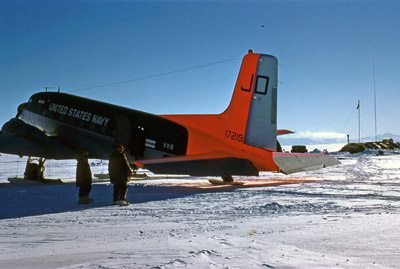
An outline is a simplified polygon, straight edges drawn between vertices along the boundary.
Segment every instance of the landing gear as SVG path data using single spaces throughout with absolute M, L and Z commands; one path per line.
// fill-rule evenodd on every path
M 134 164 L 130 164 L 131 168 L 133 172 L 133 176 L 136 176 L 137 174 L 137 172 L 139 168 L 138 166 Z M 135 158 L 136 160 L 136 157 Z
M 210 183 L 214 185 L 242 185 L 245 183 L 238 181 L 234 181 L 232 176 L 228 175 L 229 176 L 222 176 L 222 180 L 210 179 L 209 180 Z
M 136 179 L 141 178 L 147 178 L 149 177 L 146 173 L 140 174 L 137 173 L 139 169 L 139 167 L 133 163 L 131 164 L 130 165 L 133 172 L 133 175 L 131 177 L 135 179 L 136 177 Z M 135 160 L 139 160 L 140 159 L 136 156 L 135 155 Z
M 44 176 L 45 167 L 44 164 L 47 160 L 43 158 L 33 158 L 29 157 L 27 161 L 25 170 L 23 178 L 16 177 L 8 178 L 8 181 L 15 184 L 60 184 L 65 183 L 60 178 L 56 179 L 52 179 L 46 178 Z
M 44 164 L 46 160 L 46 159 L 41 158 L 37 159 L 32 159 L 34 158 L 29 157 L 27 161 L 26 168 L 24 174 L 24 179 L 35 180 L 40 181 L 44 181 L 44 171 L 45 169 Z
M 222 176 L 223 182 L 228 183 L 233 183 L 234 182 L 233 177 L 229 175 L 230 176 Z

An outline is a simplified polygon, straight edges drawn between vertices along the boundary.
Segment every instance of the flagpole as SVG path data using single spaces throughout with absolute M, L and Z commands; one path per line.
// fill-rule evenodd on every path
M 375 114 L 374 112 L 375 120 L 375 141 L 377 141 L 377 125 L 376 108 L 376 89 L 375 84 L 376 86 L 375 79 L 375 61 L 373 57 L 373 67 L 374 83 L 374 110 Z
M 358 106 L 357 104 L 358 114 L 358 141 L 360 144 L 360 100 L 358 100 Z

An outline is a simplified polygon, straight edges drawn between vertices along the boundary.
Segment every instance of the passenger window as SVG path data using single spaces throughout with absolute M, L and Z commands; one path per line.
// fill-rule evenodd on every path
M 268 85 L 269 79 L 268 77 L 258 76 L 256 82 L 256 88 L 255 92 L 259 94 L 267 94 Z

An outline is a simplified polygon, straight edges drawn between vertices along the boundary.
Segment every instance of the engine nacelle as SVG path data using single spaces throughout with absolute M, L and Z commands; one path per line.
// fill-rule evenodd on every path
M 12 119 L 5 123 L 2 128 L 1 130 L 1 134 L 3 135 L 18 136 L 26 138 L 30 140 L 34 139 L 35 140 L 43 140 L 47 139 L 47 137 L 43 132 L 36 128 L 23 122 L 22 120 L 16 118 L 12 118 Z
M 70 148 L 66 146 L 55 137 L 48 136 L 38 129 L 25 123 L 17 118 L 13 118 L 2 126 L 0 137 L 0 152 L 4 153 L 20 155 L 21 156 L 27 156 L 42 157 L 48 159 L 73 159 L 76 157 L 76 153 Z

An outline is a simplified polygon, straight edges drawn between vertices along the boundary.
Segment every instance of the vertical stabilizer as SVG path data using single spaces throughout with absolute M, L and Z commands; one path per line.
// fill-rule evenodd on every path
M 274 56 L 266 55 L 260 55 L 253 89 L 246 130 L 245 138 L 244 142 L 248 145 L 276 150 L 277 142 L 276 134 L 277 132 L 277 69 L 278 61 Z
M 197 131 L 191 133 L 189 141 L 190 154 L 198 154 L 209 150 L 204 145 L 210 144 L 210 137 L 214 137 L 222 140 L 228 143 L 244 143 L 251 146 L 270 149 L 275 152 L 277 143 L 276 139 L 277 125 L 276 117 L 277 105 L 277 59 L 273 56 L 254 53 L 251 51 L 244 56 L 230 104 L 226 110 L 221 114 L 207 115 L 164 115 L 163 117 Z
M 277 114 L 277 89 L 278 63 L 277 59 L 273 56 L 262 54 L 254 54 L 252 51 L 244 57 L 230 105 L 224 114 L 229 121 L 231 121 L 229 125 L 237 127 L 238 133 L 244 133 L 244 143 L 252 146 L 276 150 Z

